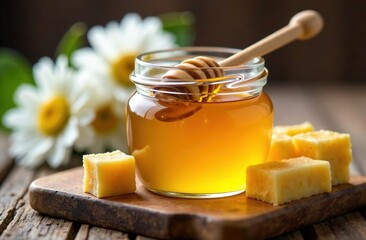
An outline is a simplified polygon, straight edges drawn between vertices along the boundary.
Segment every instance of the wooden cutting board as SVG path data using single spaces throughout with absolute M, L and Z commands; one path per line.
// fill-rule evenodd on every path
M 220 239 L 239 239 L 266 238 L 271 237 L 350 211 L 366 204 L 366 177 L 353 176 L 348 184 L 344 184 L 334 187 L 331 193 L 321 194 L 280 206 L 276 206 L 248 198 L 243 193 L 232 197 L 213 199 L 182 199 L 159 196 L 146 190 L 139 183 L 136 193 L 115 197 L 100 199 L 82 192 L 83 167 L 72 169 L 35 180 L 30 187 L 30 205 L 38 212 L 52 216 L 118 230 L 159 238 Z

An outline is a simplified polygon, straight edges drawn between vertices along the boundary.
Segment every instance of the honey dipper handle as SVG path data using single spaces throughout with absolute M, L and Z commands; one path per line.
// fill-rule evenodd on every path
M 304 40 L 311 38 L 320 32 L 323 26 L 323 20 L 320 14 L 315 11 L 311 10 L 306 10 L 299 13 L 292 17 L 288 25 L 282 28 L 268 36 L 256 43 L 233 55 L 219 62 L 219 65 L 223 67 L 233 66 L 237 66 L 242 64 L 248 61 L 257 56 L 262 56 L 275 50 L 297 39 Z

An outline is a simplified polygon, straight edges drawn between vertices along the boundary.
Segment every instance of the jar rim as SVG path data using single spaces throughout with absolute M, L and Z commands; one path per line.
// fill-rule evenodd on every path
M 197 67 L 191 68 L 188 67 L 183 69 L 178 66 L 182 61 L 199 56 L 211 58 L 218 62 L 240 51 L 240 49 L 219 47 L 183 47 L 171 49 L 154 51 L 143 53 L 137 56 L 135 60 L 135 70 L 131 73 L 130 78 L 135 85 L 138 92 L 148 96 L 155 96 L 158 92 L 171 95 L 186 95 L 193 99 L 198 99 L 207 98 L 206 95 L 213 96 L 243 93 L 257 93 L 261 92 L 263 86 L 266 84 L 268 72 L 264 65 L 265 60 L 261 57 L 256 57 L 244 64 L 238 66 L 228 67 L 198 67 L 199 71 L 204 71 L 208 70 L 215 71 L 223 71 L 219 76 L 215 73 L 215 77 L 198 79 L 190 77 L 191 78 L 164 78 L 164 74 L 171 70 L 188 71 L 197 71 Z M 220 89 L 220 91 L 215 90 Z
M 174 52 L 178 53 L 183 51 L 188 52 L 202 52 L 201 55 L 205 56 L 205 53 L 223 53 L 227 54 L 228 53 L 232 55 L 242 50 L 241 49 L 221 47 L 201 46 L 192 46 L 188 47 L 182 47 L 167 49 L 152 51 L 146 52 L 139 54 L 136 58 L 135 65 L 137 64 L 141 65 L 150 66 L 161 67 L 169 69 L 176 69 L 176 66 L 156 64 L 144 60 L 145 57 L 148 61 L 154 55 L 169 53 L 174 53 Z M 260 57 L 256 57 L 251 60 L 243 64 L 236 66 L 228 66 L 224 67 L 220 66 L 216 68 L 220 69 L 243 69 L 254 68 L 264 66 L 265 62 L 264 58 Z M 210 67 L 205 67 L 208 68 Z

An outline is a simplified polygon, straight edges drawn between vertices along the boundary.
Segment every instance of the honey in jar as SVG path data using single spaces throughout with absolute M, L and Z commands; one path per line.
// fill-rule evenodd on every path
M 161 76 L 173 69 L 175 65 L 185 59 L 200 55 L 208 56 L 219 60 L 235 53 L 235 49 L 219 48 L 206 48 L 192 47 L 186 48 L 146 53 L 139 56 L 136 60 L 135 72 L 131 76 L 131 80 L 136 84 L 136 91 L 129 100 L 127 108 L 127 132 L 129 151 L 135 157 L 137 173 L 140 180 L 147 189 L 157 193 L 170 196 L 194 198 L 206 198 L 230 196 L 245 191 L 246 169 L 249 165 L 265 162 L 269 147 L 273 122 L 273 108 L 270 98 L 262 89 L 266 82 L 268 73 L 264 66 L 264 59 L 256 58 L 242 66 L 223 68 L 224 76 L 214 79 L 201 79 L 193 81 L 184 79 L 161 80 Z M 190 92 L 183 89 L 191 89 L 195 86 L 201 88 L 206 85 L 211 89 L 217 89 L 211 92 Z M 161 98 L 161 93 L 173 97 Z

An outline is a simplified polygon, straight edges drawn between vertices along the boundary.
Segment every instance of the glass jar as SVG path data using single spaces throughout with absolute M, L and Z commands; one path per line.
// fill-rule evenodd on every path
M 245 191 L 247 166 L 264 162 L 266 158 L 270 143 L 273 121 L 273 108 L 271 100 L 262 89 L 266 83 L 268 73 L 264 66 L 264 58 L 256 58 L 243 65 L 235 67 L 219 67 L 224 72 L 224 76 L 207 79 L 161 79 L 166 72 L 176 70 L 175 66 L 184 60 L 198 56 L 206 56 L 219 61 L 230 56 L 240 50 L 234 49 L 210 47 L 190 47 L 170 50 L 145 53 L 136 58 L 135 70 L 131 75 L 131 79 L 136 86 L 136 91 L 129 100 L 127 108 L 127 135 L 129 151 L 135 158 L 138 177 L 147 189 L 156 193 L 171 196 L 193 198 L 208 198 L 229 196 Z M 202 71 L 218 70 L 207 66 Z

